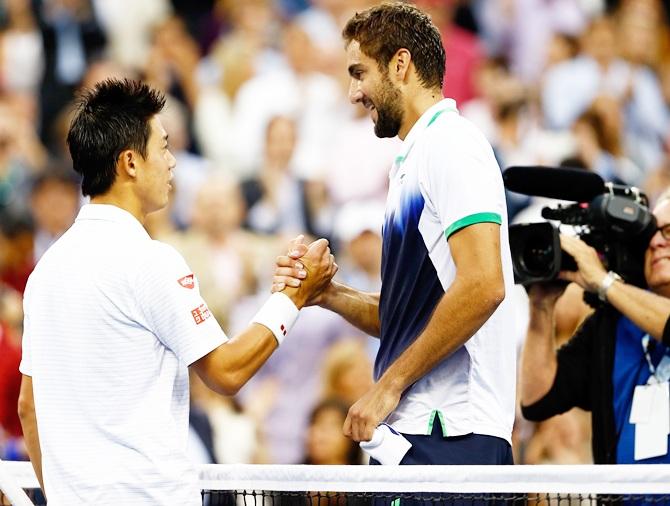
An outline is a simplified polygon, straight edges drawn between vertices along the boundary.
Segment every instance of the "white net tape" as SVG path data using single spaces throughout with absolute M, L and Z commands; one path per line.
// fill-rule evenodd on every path
M 566 494 L 670 494 L 670 465 L 650 465 L 520 466 L 319 466 L 297 465 L 206 465 L 200 467 L 200 484 L 202 490 L 249 490 L 304 491 L 328 490 L 334 492 L 412 492 L 489 493 L 529 493 L 534 492 Z M 10 487 L 22 489 L 36 488 L 38 484 L 29 462 L 0 462 L 0 486 L 8 496 L 2 476 L 10 477 Z

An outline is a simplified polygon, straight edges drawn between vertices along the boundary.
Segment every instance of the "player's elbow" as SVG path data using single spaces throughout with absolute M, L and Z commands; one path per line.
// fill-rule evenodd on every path
M 232 396 L 236 395 L 246 382 L 245 378 L 240 374 L 235 371 L 224 371 L 219 374 L 219 377 L 217 383 L 217 389 L 218 393 L 228 396 Z
M 492 274 L 490 275 L 483 275 L 478 278 L 477 281 L 476 293 L 481 295 L 477 298 L 482 302 L 485 307 L 485 310 L 491 315 L 504 300 L 506 295 L 504 281 L 501 275 Z
M 217 348 L 194 363 L 195 371 L 208 388 L 222 395 L 231 396 L 236 395 L 245 383 L 247 379 L 242 373 L 242 371 L 236 368 L 226 359 L 225 352 Z
M 504 283 L 501 279 L 499 282 L 494 285 L 491 290 L 490 301 L 491 306 L 494 310 L 504 301 L 506 294 Z
M 34 417 L 34 406 L 32 398 L 22 393 L 19 397 L 17 405 L 17 412 L 20 420 L 23 425 Z

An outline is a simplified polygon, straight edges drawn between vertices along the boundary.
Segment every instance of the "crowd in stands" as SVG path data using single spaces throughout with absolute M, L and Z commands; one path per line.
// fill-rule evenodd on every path
M 298 233 L 329 238 L 341 269 L 337 275 L 359 289 L 376 290 L 380 287 L 381 228 L 389 169 L 400 140 L 376 138 L 366 109 L 348 104 L 348 79 L 340 30 L 351 14 L 377 1 L 363 0 L 0 0 L 0 459 L 26 459 L 15 407 L 20 383 L 21 299 L 27 278 L 42 254 L 71 225 L 83 201 L 64 140 L 77 90 L 111 76 L 142 79 L 169 95 L 163 121 L 177 165 L 170 207 L 151 216 L 146 226 L 153 237 L 176 246 L 199 278 L 202 295 L 229 336 L 244 328 L 269 292 L 275 258 Z M 444 93 L 456 99 L 461 113 L 478 125 L 492 144 L 502 169 L 514 165 L 570 166 L 596 172 L 606 180 L 640 187 L 653 201 L 670 183 L 670 1 L 654 0 L 416 0 L 440 28 L 448 57 Z M 332 313 L 317 307 L 306 309 L 281 348 L 236 398 L 222 398 L 192 379 L 192 457 L 199 462 L 348 464 L 364 462 L 358 448 L 340 432 L 348 407 L 371 386 L 375 343 Z M 514 431 L 516 463 L 590 463 L 589 414 L 573 411 L 538 425 L 524 421 L 520 414 Z M 582 302 L 580 289 L 571 286 L 559 303 L 557 326 L 559 340 L 569 338 L 590 309 Z M 544 200 L 509 193 L 509 220 L 537 220 Z M 527 316 L 527 295 L 518 289 L 519 327 L 511 330 L 523 341 Z

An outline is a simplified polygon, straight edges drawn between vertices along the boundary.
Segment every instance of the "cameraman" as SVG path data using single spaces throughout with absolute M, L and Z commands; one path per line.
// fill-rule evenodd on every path
M 561 236 L 561 248 L 575 258 L 578 268 L 575 272 L 563 271 L 559 276 L 561 280 L 577 282 L 586 291 L 593 292 L 608 303 L 588 317 L 568 343 L 556 350 L 554 342 L 554 311 L 556 302 L 565 288 L 564 284 L 552 283 L 535 284 L 529 288 L 530 308 L 530 322 L 522 357 L 521 400 L 523 416 L 529 420 L 540 421 L 564 412 L 576 406 L 592 412 L 592 445 L 595 464 L 669 463 L 667 424 L 664 433 L 654 429 L 668 413 L 667 385 L 670 374 L 670 264 L 670 192 L 666 191 L 659 200 L 654 210 L 658 228 L 645 252 L 644 273 L 650 291 L 626 284 L 616 274 L 606 272 L 595 250 L 576 237 Z M 634 394 L 644 396 L 649 409 L 642 416 L 636 410 L 635 419 L 638 425 L 629 423 Z M 646 395 L 650 390 L 665 392 L 661 394 Z

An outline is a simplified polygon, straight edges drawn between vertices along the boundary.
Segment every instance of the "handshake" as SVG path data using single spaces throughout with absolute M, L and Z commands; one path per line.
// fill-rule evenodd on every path
M 299 235 L 289 243 L 288 254 L 277 256 L 275 274 L 273 278 L 272 292 L 282 292 L 290 298 L 298 308 L 320 304 L 324 294 L 330 286 L 332 280 L 338 269 L 330 250 L 328 240 L 321 238 L 308 245 L 303 243 L 304 235 Z

